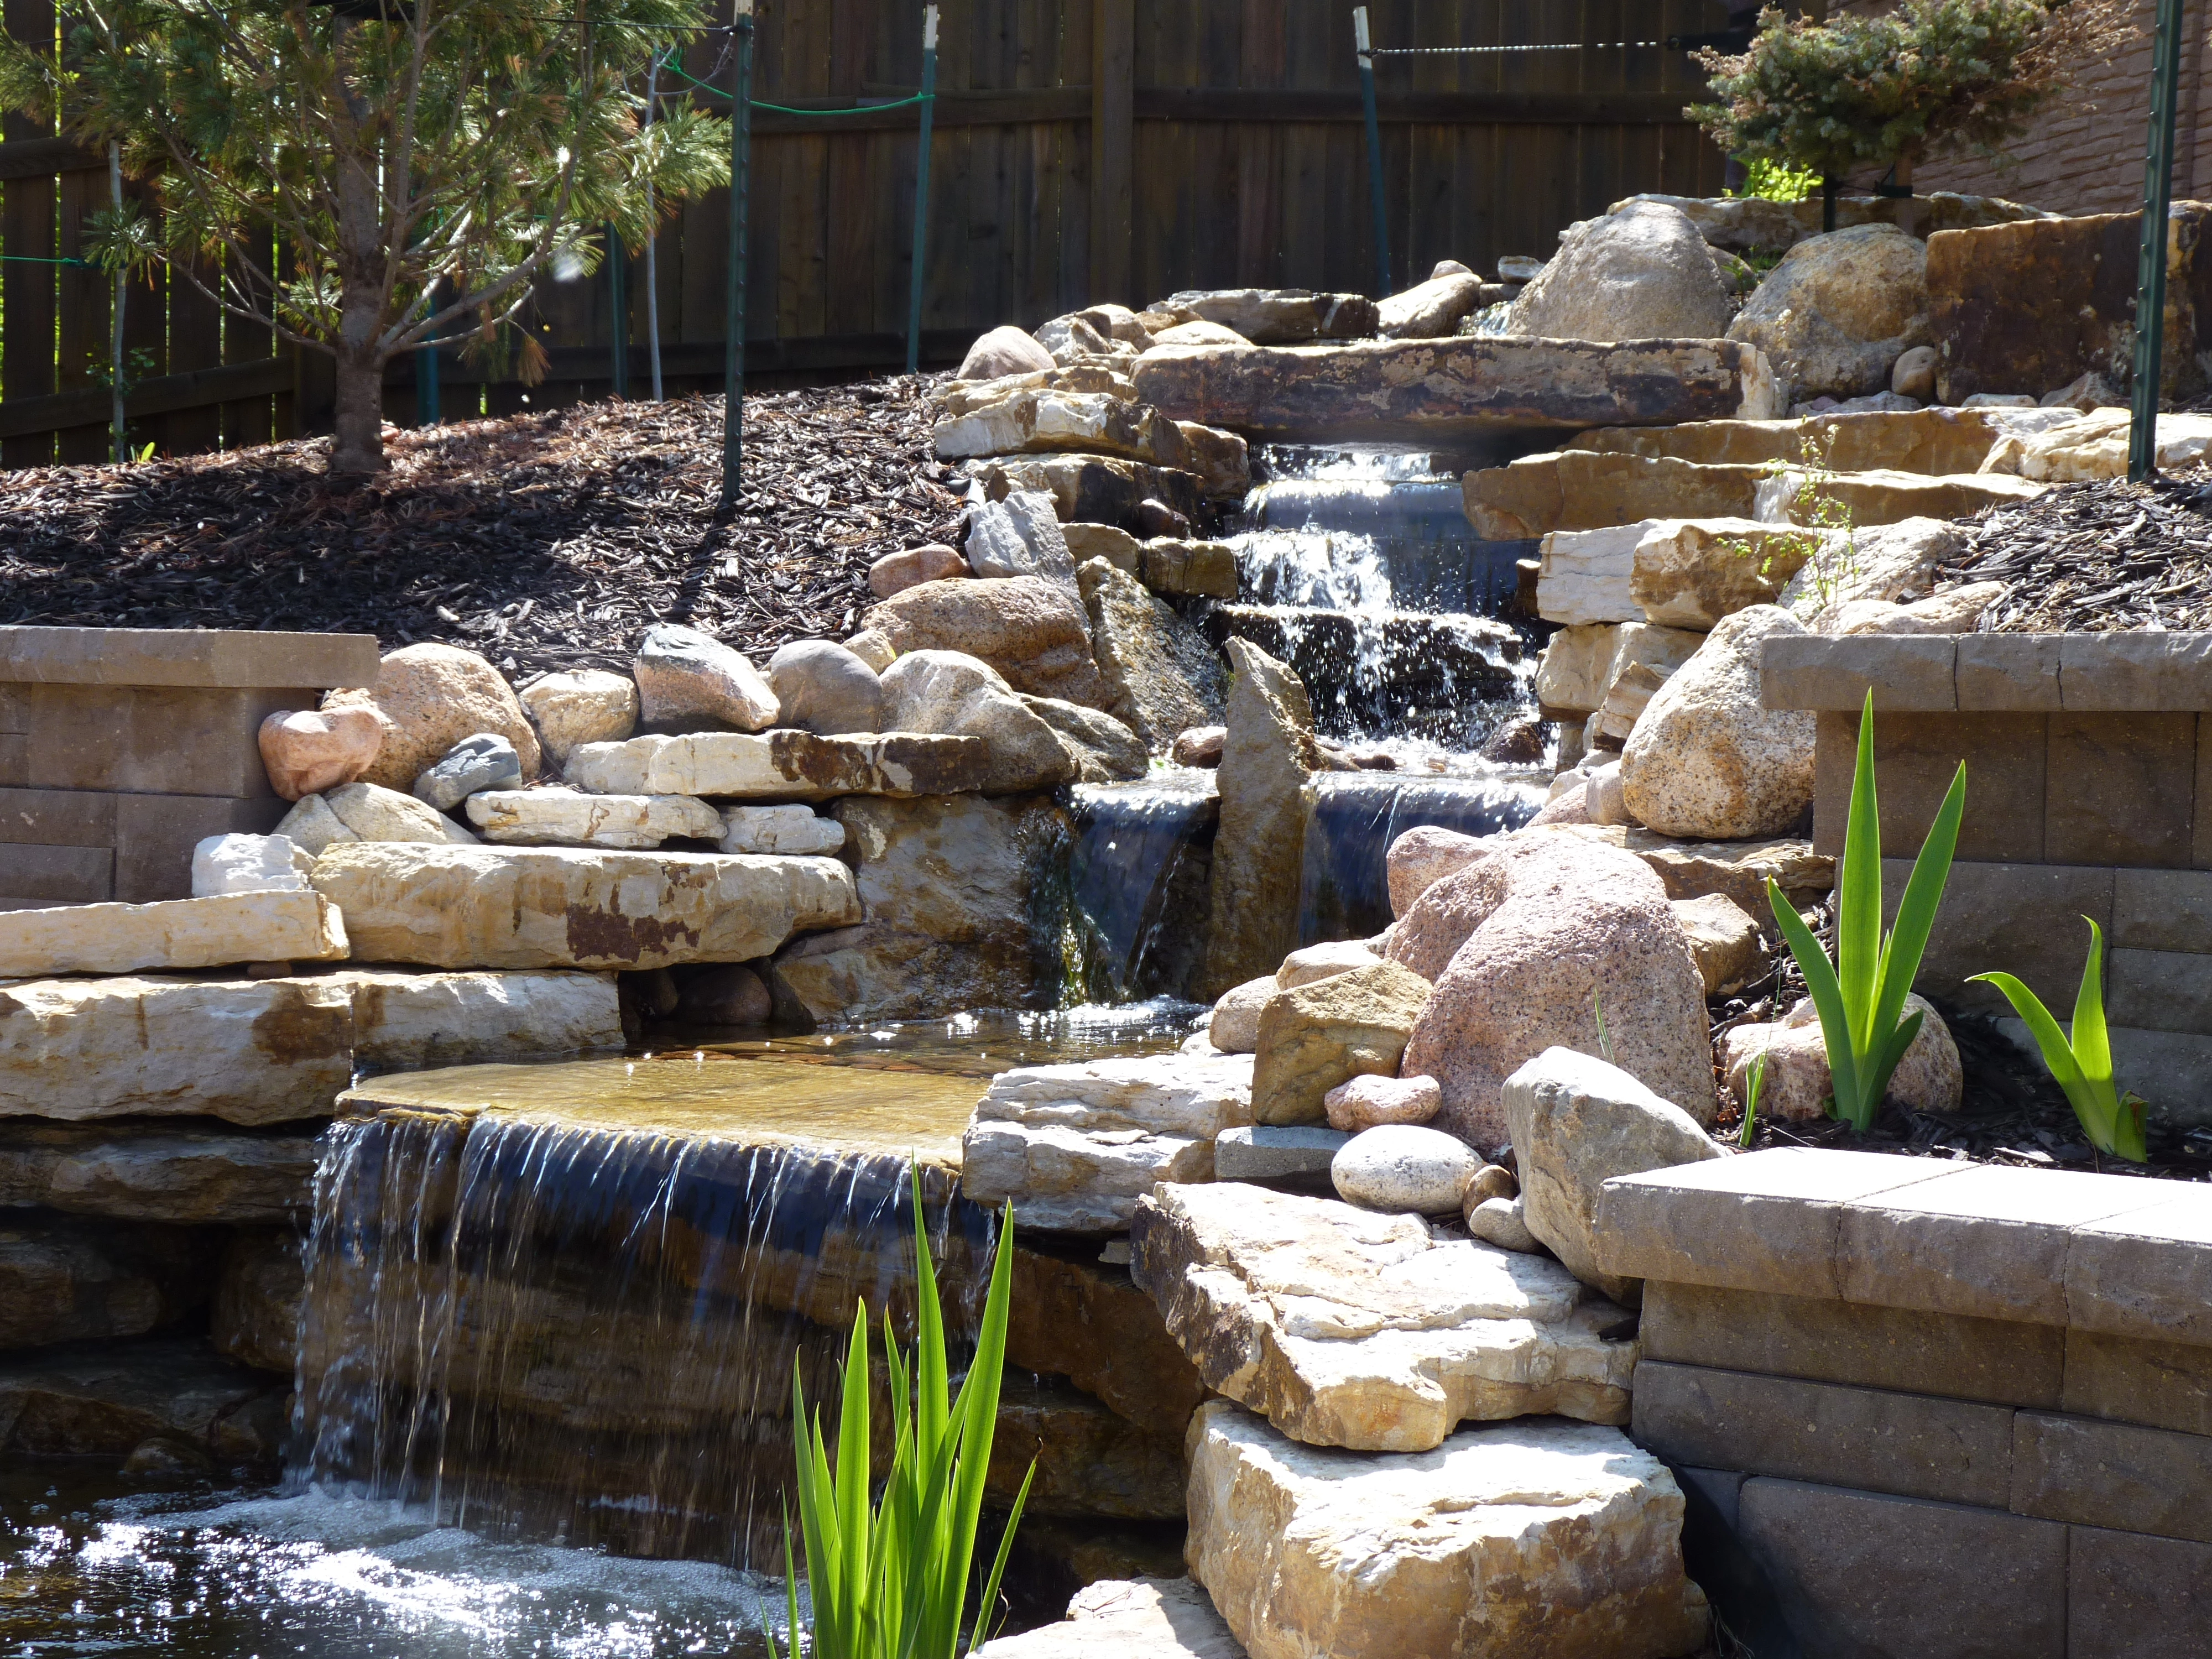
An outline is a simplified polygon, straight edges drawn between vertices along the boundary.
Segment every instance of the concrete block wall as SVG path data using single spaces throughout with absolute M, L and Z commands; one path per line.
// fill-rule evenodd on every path
M 1816 710 L 1814 848 L 1832 855 L 1843 850 L 1863 697 L 1874 689 L 1876 772 L 1887 901 L 1893 908 L 1959 763 L 1967 764 L 1966 807 L 1955 860 L 1917 986 L 1946 1005 L 1991 1014 L 2024 1039 L 2002 997 L 1969 976 L 1997 969 L 2019 975 L 2062 1018 L 2070 1009 L 2088 947 L 2087 916 L 2106 935 L 2106 1001 L 2120 1081 L 2178 1121 L 2212 1121 L 2212 634 L 1794 636 L 1769 642 L 1763 661 L 1762 698 L 1767 707 Z
M 1605 1271 L 1645 1279 L 1632 1437 L 1674 1467 L 1690 1499 L 1692 1571 L 1760 1658 L 1875 1654 L 1933 1659 L 2176 1659 L 2212 1652 L 2212 1188 L 2136 1177 L 1973 1166 L 1891 1155 L 1788 1148 L 1613 1180 L 1601 1195 L 1596 1231 Z
M 190 896 L 191 848 L 204 836 L 231 831 L 267 832 L 288 808 L 271 791 L 258 753 L 257 730 L 270 712 L 317 707 L 324 690 L 374 684 L 379 653 L 374 635 L 12 627 L 0 629 L 0 910 L 108 901 L 141 902 Z

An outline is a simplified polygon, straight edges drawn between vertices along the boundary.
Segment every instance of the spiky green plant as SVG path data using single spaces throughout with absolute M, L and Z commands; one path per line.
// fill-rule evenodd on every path
M 1970 982 L 1989 982 L 2003 994 L 2034 1036 L 2049 1070 L 2070 1102 L 2091 1144 L 2100 1152 L 2139 1163 L 2148 1160 L 2144 1101 L 2131 1092 L 2122 1094 L 2116 1088 L 2101 985 L 2102 932 L 2094 921 L 2085 916 L 2093 936 L 2076 997 L 2070 1033 L 2061 1029 L 2035 992 L 2011 974 L 1994 971 L 1973 975 Z
M 975 1355 L 956 1398 L 951 1396 L 943 1317 L 926 1232 L 917 1170 L 912 1176 L 917 1271 L 917 1335 L 910 1364 L 900 1353 L 887 1311 L 884 1328 L 895 1449 L 880 1498 L 871 1504 L 871 1387 L 866 1304 L 859 1304 L 845 1367 L 834 1467 L 817 1413 L 809 1415 L 795 1364 L 792 1399 L 798 1502 L 811 1618 L 805 1650 L 818 1659 L 956 1659 L 996 1422 L 1011 1302 L 1012 1212 L 1007 1206 Z M 1034 1463 L 1016 1498 L 969 1634 L 968 1651 L 982 1644 L 1034 1471 Z M 786 1560 L 788 1627 L 796 1659 L 802 1613 L 787 1518 Z M 780 1652 L 769 1635 L 771 1659 Z
M 1965 800 L 1966 766 L 1961 763 L 1916 859 L 1893 929 L 1884 931 L 1881 839 L 1873 754 L 1873 695 L 1869 688 L 1863 709 L 1843 859 L 1839 871 L 1836 960 L 1834 963 L 1772 878 L 1768 881 L 1770 904 L 1819 1015 L 1831 1073 L 1831 1113 L 1863 1133 L 1870 1127 L 1894 1070 L 1921 1028 L 1920 1012 L 1901 1018 L 1904 1000 L 1916 975 L 1953 861 Z

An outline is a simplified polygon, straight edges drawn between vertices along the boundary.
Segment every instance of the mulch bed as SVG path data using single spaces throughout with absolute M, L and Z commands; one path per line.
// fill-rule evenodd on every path
M 1796 1146 L 1872 1151 L 2008 1165 L 2132 1174 L 2158 1178 L 2212 1182 L 2212 1127 L 2184 1131 L 2160 1125 L 2154 1113 L 2147 1137 L 2148 1163 L 2139 1165 L 2104 1157 L 2087 1143 L 2070 1103 L 2037 1057 L 2024 1052 L 2002 1034 L 1993 1018 L 1938 1006 L 1960 1052 L 1964 1085 L 1960 1108 L 1949 1115 L 1907 1111 L 1893 1100 L 1886 1101 L 1868 1133 L 1860 1134 L 1841 1121 L 1783 1122 L 1764 1118 L 1753 1127 L 1753 1149 Z M 1802 977 L 1785 951 L 1764 978 L 1711 1009 L 1715 1040 L 1729 1026 L 1778 1018 L 1806 994 Z M 1713 1133 L 1733 1142 L 1741 1130 L 1741 1113 L 1721 1079 L 1722 1109 Z M 1826 906 L 1807 915 L 1824 944 L 1833 949 L 1832 913 Z
M 793 639 L 848 635 L 867 605 L 866 568 L 880 555 L 953 535 L 957 506 L 930 453 L 932 375 L 747 397 L 744 489 L 734 517 L 718 518 L 724 405 L 720 398 L 587 404 L 539 414 L 387 432 L 391 470 L 366 484 L 342 488 L 322 476 L 328 440 L 310 440 L 125 467 L 66 467 L 0 472 L 0 623 L 374 632 L 386 648 L 429 640 L 482 651 L 515 680 L 576 666 L 627 668 L 641 631 L 654 621 L 684 622 L 758 655 Z
M 2200 469 L 2176 476 L 2161 475 L 2141 484 L 2111 480 L 2057 486 L 2030 503 L 1989 509 L 1972 520 L 1967 550 L 1938 571 L 1937 588 L 1993 579 L 2013 585 L 1982 623 L 1986 630 L 2030 633 L 2212 629 L 2212 485 Z

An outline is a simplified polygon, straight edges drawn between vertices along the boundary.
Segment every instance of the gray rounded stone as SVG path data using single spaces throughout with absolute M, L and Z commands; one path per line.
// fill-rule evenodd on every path
M 1413 1125 L 1384 1124 L 1358 1133 L 1338 1152 L 1331 1163 L 1331 1178 L 1340 1199 L 1376 1211 L 1439 1214 L 1459 1211 L 1464 1191 L 1483 1168 L 1484 1159 L 1471 1147 L 1451 1134 Z
M 878 732 L 883 729 L 884 695 L 877 672 L 850 649 L 830 641 L 814 640 L 789 642 L 777 650 L 769 664 L 769 682 L 781 706 L 781 724 L 823 735 Z

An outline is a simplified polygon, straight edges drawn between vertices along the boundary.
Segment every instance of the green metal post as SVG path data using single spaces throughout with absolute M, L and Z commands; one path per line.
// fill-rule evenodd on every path
M 627 283 L 627 254 L 618 229 L 611 223 L 605 226 L 611 316 L 611 375 L 612 396 L 626 400 L 629 395 L 629 343 Z
M 126 432 L 125 328 L 128 278 L 128 266 L 118 264 L 112 283 L 110 419 L 112 459 L 119 465 L 130 459 Z M 119 218 L 123 199 L 118 144 L 111 142 L 109 148 L 109 176 L 112 207 Z
M 1387 297 L 1392 293 L 1384 173 L 1368 9 L 1364 4 L 1353 9 L 1356 55 L 1363 95 L 1374 236 L 1377 298 Z
M 933 131 L 933 97 L 937 68 L 939 7 L 933 3 L 925 8 L 916 184 L 915 199 L 906 372 L 910 376 L 918 371 L 920 339 L 924 295 L 927 200 Z
M 2134 357 L 2128 477 L 2138 483 L 2156 471 L 2156 425 L 2160 400 L 2171 185 L 2175 138 L 2182 0 L 2158 0 L 2136 309 L 2136 337 Z
M 726 325 L 726 409 L 723 476 L 720 505 L 725 510 L 736 507 L 741 476 L 746 297 L 750 95 L 754 37 L 753 0 L 734 0 L 733 25 L 736 33 L 735 80 L 732 114 L 732 160 L 727 257 Z
M 417 347 L 415 356 L 417 425 L 424 427 L 437 425 L 441 419 L 439 344 L 434 337 Z M 431 283 L 430 298 L 425 301 L 425 311 L 435 311 L 435 283 Z

